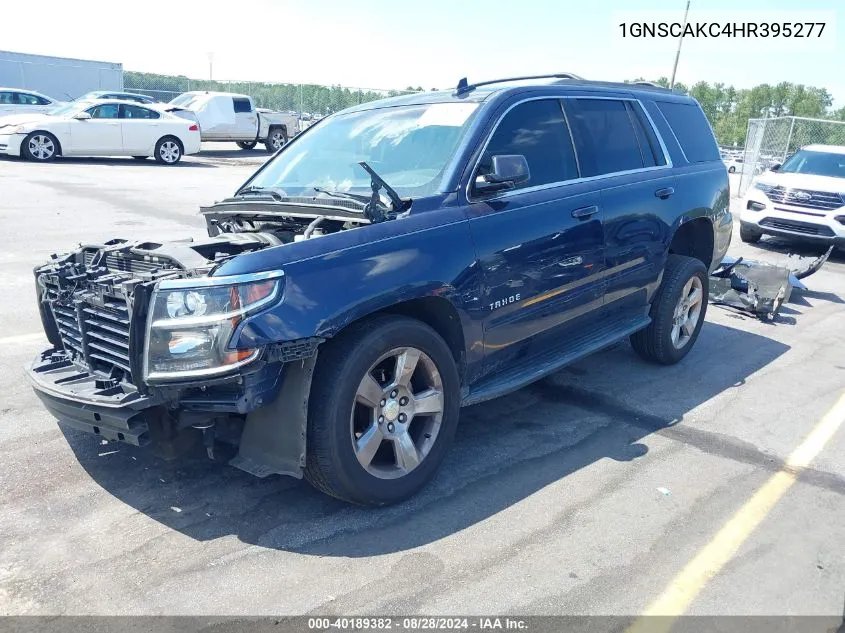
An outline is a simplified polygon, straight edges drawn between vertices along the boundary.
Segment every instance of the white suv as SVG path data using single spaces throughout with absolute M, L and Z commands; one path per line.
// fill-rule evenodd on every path
M 765 234 L 825 243 L 845 247 L 845 146 L 819 145 L 808 145 L 792 155 L 780 166 L 776 165 L 758 178 L 748 190 L 742 204 L 740 222 L 740 237 L 743 242 L 755 243 Z

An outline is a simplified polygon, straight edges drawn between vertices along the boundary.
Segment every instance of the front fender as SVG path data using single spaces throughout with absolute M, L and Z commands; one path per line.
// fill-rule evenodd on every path
M 298 261 L 289 261 L 278 266 L 284 271 L 284 288 L 281 301 L 273 307 L 247 320 L 235 333 L 231 346 L 242 349 L 313 337 L 330 338 L 350 323 L 375 312 L 412 299 L 439 295 L 449 300 L 460 317 L 464 328 L 473 328 L 475 322 L 471 316 L 481 282 L 468 225 L 462 209 L 451 207 L 343 232 L 359 234 L 355 236 L 334 235 L 309 240 L 312 251 L 322 244 L 328 247 L 341 241 L 354 239 L 357 244 L 338 250 L 332 250 Z M 231 263 L 241 271 L 247 268 L 247 258 L 276 251 L 279 258 L 299 243 L 241 256 Z M 366 240 L 367 233 L 375 239 Z M 475 340 L 471 334 L 466 340 Z

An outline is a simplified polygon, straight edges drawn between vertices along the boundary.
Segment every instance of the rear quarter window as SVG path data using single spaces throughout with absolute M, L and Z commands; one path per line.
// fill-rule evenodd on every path
M 694 163 L 720 160 L 720 154 L 711 128 L 702 110 L 697 104 L 657 101 L 656 105 L 672 129 L 688 161 Z

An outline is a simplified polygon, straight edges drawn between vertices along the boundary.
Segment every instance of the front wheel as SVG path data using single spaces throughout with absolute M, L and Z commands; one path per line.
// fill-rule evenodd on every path
M 255 141 L 237 141 L 237 146 L 243 150 L 251 150 L 255 148 L 258 142 Z
M 432 478 L 453 439 L 458 419 L 460 392 L 458 372 L 451 351 L 442 338 L 426 324 L 406 317 L 382 316 L 352 325 L 338 337 L 321 346 L 309 399 L 306 479 L 318 489 L 330 495 L 356 504 L 378 506 L 399 502 L 415 493 Z
M 161 164 L 170 165 L 175 165 L 181 159 L 183 152 L 181 144 L 175 137 L 164 137 L 156 143 L 154 155 L 156 161 Z
M 743 223 L 740 223 L 740 238 L 742 242 L 752 244 L 758 243 L 762 237 L 762 232 L 758 231 Z
M 699 259 L 672 254 L 667 257 L 662 283 L 653 300 L 650 311 L 651 321 L 648 327 L 630 336 L 630 341 L 635 351 L 646 360 L 667 365 L 679 362 L 693 347 L 704 321 L 708 302 L 709 279 L 705 265 Z
M 732 174 L 736 172 L 736 168 L 733 166 L 732 166 L 728 169 L 728 173 L 730 173 Z
M 21 152 L 24 157 L 29 160 L 41 162 L 46 162 L 54 159 L 59 152 L 59 143 L 55 136 L 47 132 L 37 131 L 28 135 L 24 140 L 21 147 Z
M 274 153 L 286 144 L 288 140 L 287 134 L 284 128 L 272 128 L 268 133 L 267 139 L 265 143 L 265 147 L 269 153 Z

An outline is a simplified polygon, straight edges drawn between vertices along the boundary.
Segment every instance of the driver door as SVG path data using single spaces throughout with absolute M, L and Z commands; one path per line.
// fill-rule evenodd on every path
M 121 123 L 119 116 L 119 104 L 105 103 L 85 110 L 91 115 L 91 119 L 82 120 L 73 118 L 70 125 L 71 153 L 81 155 L 119 155 L 124 153 L 122 136 Z

